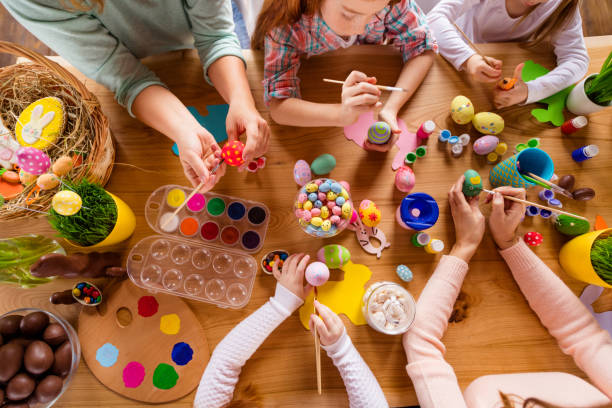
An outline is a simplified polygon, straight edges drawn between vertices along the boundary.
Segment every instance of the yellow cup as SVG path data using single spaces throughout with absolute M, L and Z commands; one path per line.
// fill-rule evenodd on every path
M 605 282 L 598 276 L 592 265 L 590 256 L 593 243 L 601 234 L 611 232 L 612 228 L 589 232 L 574 238 L 565 244 L 560 251 L 559 258 L 560 263 L 565 272 L 577 279 L 582 281 L 588 283 L 607 288 L 612 288 L 612 285 Z

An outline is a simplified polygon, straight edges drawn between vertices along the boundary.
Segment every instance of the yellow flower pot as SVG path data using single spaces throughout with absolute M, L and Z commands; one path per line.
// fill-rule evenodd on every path
M 583 234 L 574 238 L 565 244 L 560 251 L 559 258 L 560 263 L 565 272 L 577 279 L 582 281 L 588 283 L 607 288 L 612 288 L 612 285 L 605 282 L 598 276 L 592 265 L 590 256 L 593 243 L 601 234 L 612 232 L 612 228 L 608 228 L 601 230 L 595 231 Z

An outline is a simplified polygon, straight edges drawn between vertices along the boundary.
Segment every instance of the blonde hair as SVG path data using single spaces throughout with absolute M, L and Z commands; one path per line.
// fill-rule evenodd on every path
M 579 7 L 581 0 L 561 0 L 560 4 L 557 7 L 551 14 L 522 44 L 528 47 L 533 47 L 552 37 L 560 31 L 563 30 Z M 538 7 L 536 6 L 528 13 L 521 17 L 514 27 L 517 27 Z

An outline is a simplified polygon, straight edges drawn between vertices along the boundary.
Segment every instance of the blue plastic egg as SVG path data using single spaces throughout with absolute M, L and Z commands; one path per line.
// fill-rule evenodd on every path
M 400 279 L 406 282 L 410 282 L 413 278 L 413 275 L 411 270 L 405 265 L 398 265 L 396 269 L 397 274 Z
M 342 190 L 342 186 L 339 183 L 335 182 L 331 184 L 331 191 L 333 191 L 335 193 L 340 194 Z
M 309 201 L 313 202 L 317 201 L 318 197 L 319 196 L 315 193 L 309 193 L 308 197 Z
M 322 201 L 321 201 L 317 199 L 314 203 L 314 206 L 317 208 L 321 208 L 323 205 Z
M 340 206 L 341 207 L 346 201 L 344 197 L 338 196 L 340 197 L 337 197 L 335 201 L 336 205 Z

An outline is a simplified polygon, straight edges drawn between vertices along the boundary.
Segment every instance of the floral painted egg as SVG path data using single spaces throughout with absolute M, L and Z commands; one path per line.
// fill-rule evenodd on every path
M 479 173 L 472 169 L 468 169 L 464 174 L 465 178 L 462 189 L 463 194 L 468 197 L 473 197 L 479 195 L 483 188 L 482 181 Z
M 360 218 L 364 225 L 370 227 L 374 227 L 380 223 L 381 219 L 381 212 L 378 208 L 375 203 L 369 200 L 363 200 L 360 204 L 358 213 Z
M 53 97 L 47 97 L 35 101 L 25 108 L 19 116 L 15 129 L 15 134 L 19 143 L 23 146 L 29 146 L 40 149 L 45 149 L 54 143 L 64 129 L 64 107 L 63 103 L 59 98 Z
M 479 138 L 474 142 L 473 147 L 474 152 L 479 155 L 487 155 L 495 150 L 499 143 L 499 138 L 495 136 L 490 135 L 486 135 Z
M 16 154 L 18 163 L 21 169 L 31 174 L 38 175 L 45 174 L 51 165 L 51 162 L 49 156 L 41 150 L 31 147 L 22 147 L 17 150 Z
M 305 275 L 306 281 L 313 286 L 320 286 L 327 282 L 330 274 L 329 269 L 325 263 L 319 262 L 313 262 L 306 267 Z
M 408 193 L 414 188 L 415 182 L 415 177 L 414 173 L 410 167 L 406 166 L 401 166 L 397 171 L 395 175 L 395 185 L 398 190 L 404 192 Z
M 451 117 L 457 124 L 463 125 L 469 123 L 474 117 L 474 107 L 471 101 L 466 96 L 460 95 L 454 98 L 451 102 Z
M 317 257 L 319 261 L 324 263 L 330 268 L 340 268 L 348 262 L 350 261 L 351 255 L 348 249 L 340 245 L 334 244 L 330 245 L 327 245 L 321 248 L 317 253 Z
M 490 112 L 479 112 L 473 118 L 472 122 L 476 130 L 484 134 L 490 134 L 494 135 L 498 134 L 502 132 L 504 128 L 504 121 L 502 117 L 494 113 Z
M 312 179 L 312 175 L 310 167 L 308 163 L 304 160 L 299 160 L 294 164 L 293 176 L 296 183 L 300 186 L 302 186 Z
M 244 162 L 243 156 L 243 151 L 245 147 L 243 143 L 238 140 L 233 141 L 229 142 L 223 147 L 221 154 L 222 157 L 228 165 L 233 166 L 241 166 Z
M 81 209 L 82 205 L 82 200 L 80 196 L 76 193 L 72 191 L 66 190 L 57 192 L 53 197 L 52 202 L 52 207 L 58 214 L 66 216 L 70 216 L 75 214 Z

